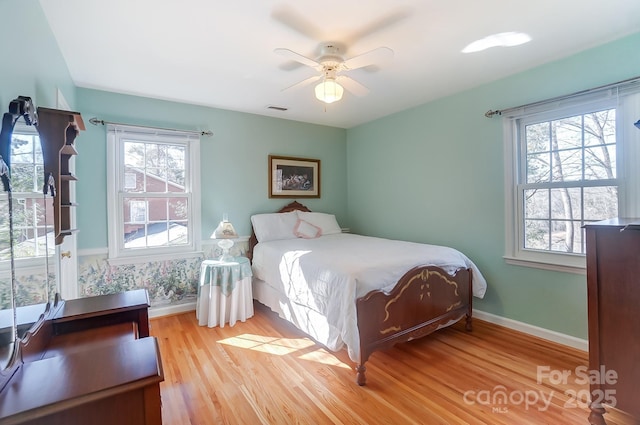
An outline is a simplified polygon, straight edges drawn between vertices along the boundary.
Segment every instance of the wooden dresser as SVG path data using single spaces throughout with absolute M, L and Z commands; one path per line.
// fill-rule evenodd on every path
M 123 293 L 63 301 L 38 322 L 33 333 L 29 332 L 20 344 L 20 361 L 11 377 L 0 392 L 0 424 L 61 425 L 85 424 L 100 425 L 162 425 L 160 383 L 164 378 L 157 339 L 149 336 L 148 312 L 148 298 L 146 290 L 136 290 Z
M 640 321 L 638 314 L 640 310 L 640 218 L 625 219 L 619 218 L 586 225 L 589 344 L 589 359 L 591 402 L 590 424 L 602 425 L 606 423 L 603 416 L 605 412 L 604 406 L 613 407 L 629 414 L 640 421 Z

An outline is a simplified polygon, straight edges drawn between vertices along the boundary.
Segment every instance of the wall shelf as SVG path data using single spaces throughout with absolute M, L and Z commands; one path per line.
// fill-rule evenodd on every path
M 63 241 L 64 237 L 75 233 L 78 229 L 71 229 L 71 208 L 77 206 L 71 199 L 71 182 L 77 181 L 70 168 L 71 158 L 78 154 L 74 146 L 75 140 L 80 130 L 86 130 L 81 114 L 77 112 L 39 107 L 37 111 L 38 117 L 38 131 L 40 135 L 44 162 L 45 183 L 48 178 L 47 176 L 51 173 L 55 182 L 56 194 L 53 201 L 54 217 L 55 245 L 60 245 Z

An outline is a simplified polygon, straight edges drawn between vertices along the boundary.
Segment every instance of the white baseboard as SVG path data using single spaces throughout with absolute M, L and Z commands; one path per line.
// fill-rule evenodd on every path
M 474 309 L 473 312 L 473 317 L 482 320 L 499 325 L 531 335 L 554 342 L 584 351 L 588 351 L 588 340 L 583 339 L 564 334 L 511 319 Z M 196 302 L 192 302 L 182 304 L 165 306 L 153 307 L 149 309 L 149 317 L 151 318 L 183 313 L 196 310 Z
M 151 318 L 178 314 L 191 311 L 195 311 L 196 307 L 196 302 L 190 302 L 181 304 L 164 306 L 152 307 L 149 310 L 149 318 Z
M 511 319 L 474 309 L 473 312 L 473 317 L 482 320 L 509 328 L 544 339 L 584 351 L 588 351 L 588 340 L 583 339 L 564 334 Z

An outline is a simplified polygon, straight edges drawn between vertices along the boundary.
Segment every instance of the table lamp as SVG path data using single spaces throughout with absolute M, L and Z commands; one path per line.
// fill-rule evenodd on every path
M 219 258 L 220 261 L 230 261 L 234 257 L 229 254 L 229 250 L 233 247 L 234 243 L 233 238 L 237 238 L 238 236 L 232 224 L 228 221 L 227 214 L 223 214 L 223 220 L 219 224 L 210 237 L 212 239 L 219 239 L 218 246 L 222 251 L 222 254 Z

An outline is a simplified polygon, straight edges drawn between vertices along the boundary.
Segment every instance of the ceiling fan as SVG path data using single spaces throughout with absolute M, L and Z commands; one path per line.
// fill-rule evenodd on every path
M 345 89 L 357 96 L 363 96 L 370 92 L 368 88 L 345 74 L 349 71 L 373 65 L 379 65 L 393 58 L 393 50 L 387 47 L 380 47 L 354 57 L 345 59 L 342 54 L 344 47 L 338 43 L 323 43 L 320 47 L 320 54 L 318 59 L 313 59 L 286 48 L 277 48 L 273 52 L 317 70 L 318 75 L 310 77 L 284 89 L 282 91 L 306 86 L 320 80 L 315 89 L 316 99 L 326 103 L 332 103 L 341 99 Z

